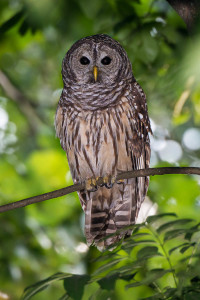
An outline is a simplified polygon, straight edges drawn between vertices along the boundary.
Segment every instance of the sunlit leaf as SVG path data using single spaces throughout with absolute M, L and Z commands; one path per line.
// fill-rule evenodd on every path
M 183 247 L 186 245 L 190 245 L 187 243 L 183 243 L 179 245 L 170 249 L 169 251 L 169 255 L 171 255 L 174 251 Z
M 151 224 L 152 223 L 159 220 L 160 219 L 164 218 L 165 217 L 176 217 L 178 216 L 174 213 L 162 213 L 164 214 L 160 214 L 153 216 L 151 216 L 147 218 L 146 222 Z
M 143 285 L 148 285 L 156 280 L 160 278 L 166 274 L 172 272 L 172 270 L 170 269 L 165 270 L 161 269 L 153 269 L 155 270 L 151 270 L 148 274 L 148 277 L 140 281 L 132 283 L 127 285 L 126 288 L 137 287 Z
M 94 275 L 96 275 L 108 270 L 113 266 L 122 261 L 123 260 L 127 259 L 127 257 L 122 257 L 118 258 L 112 261 L 110 261 L 104 265 L 98 268 L 97 271 L 94 272 Z
M 187 231 L 185 235 L 185 239 L 190 240 L 191 240 L 191 239 L 193 235 L 194 233 L 195 235 L 195 233 L 200 231 L 200 223 L 197 224 L 189 229 Z
M 164 238 L 164 240 L 165 242 L 175 238 L 184 234 L 186 231 L 185 229 L 173 229 L 175 230 L 171 230 L 165 233 Z
M 100 300 L 115 299 L 116 295 L 115 295 L 114 291 L 111 290 L 111 291 L 99 289 L 100 290 L 98 290 L 88 299 L 91 300 Z
M 119 256 L 116 252 L 112 253 L 114 252 L 104 252 L 104 253 L 100 255 L 96 258 L 95 259 L 94 261 L 98 262 L 103 261 L 105 261 L 109 259 L 113 260 L 119 258 Z
M 173 221 L 162 224 L 157 230 L 157 231 L 159 234 L 164 231 L 171 227 L 173 227 L 177 225 L 184 225 L 189 223 L 195 220 L 191 219 L 179 219 L 174 221 Z
M 184 253 L 190 248 L 195 246 L 196 244 L 197 243 L 192 243 L 189 245 L 185 246 L 182 248 L 181 248 L 180 252 L 183 253 Z
M 125 250 L 129 248 L 132 248 L 139 245 L 143 244 L 147 245 L 145 244 L 152 243 L 156 243 L 154 240 L 146 239 L 138 241 L 131 241 L 124 244 L 123 243 L 122 249 L 126 249 Z
M 137 233 L 132 235 L 133 240 L 134 239 L 139 237 L 139 238 L 143 236 L 147 236 L 151 234 L 147 232 L 140 232 L 142 233 Z
M 138 251 L 137 256 L 138 259 L 144 259 L 149 258 L 155 256 L 161 256 L 163 255 L 158 252 L 158 248 L 155 246 L 147 246 L 143 248 Z

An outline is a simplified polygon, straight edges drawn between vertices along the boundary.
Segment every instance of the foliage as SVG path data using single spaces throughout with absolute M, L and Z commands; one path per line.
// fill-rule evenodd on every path
M 90 0 L 60 1 L 0 0 L 0 92 L 0 205 L 63 187 L 72 183 L 66 157 L 58 141 L 55 137 L 54 118 L 56 107 L 62 87 L 61 70 L 62 59 L 69 48 L 77 39 L 91 34 L 106 33 L 116 39 L 124 46 L 133 65 L 133 73 L 147 94 L 149 113 L 151 117 L 154 135 L 151 139 L 152 152 L 151 166 L 183 165 L 199 166 L 200 143 L 200 91 L 199 84 L 200 70 L 199 41 L 198 27 L 194 35 L 188 36 L 184 23 L 165 0 Z M 13 211 L 0 215 L 1 230 L 0 235 L 0 298 L 2 292 L 7 294 L 14 300 L 19 298 L 25 287 L 55 273 L 84 275 L 88 274 L 93 280 L 94 272 L 106 263 L 94 260 L 99 254 L 96 248 L 86 246 L 83 231 L 83 215 L 76 193 L 68 196 Z M 167 175 L 151 177 L 148 195 L 151 201 L 158 204 L 159 213 L 175 212 L 182 218 L 198 219 L 200 211 L 199 180 L 196 176 Z M 117 293 L 119 299 L 133 298 L 133 289 L 135 299 L 151 296 L 153 292 L 151 286 L 128 288 L 124 293 L 124 286 L 129 284 L 128 280 L 111 278 L 115 288 L 114 292 L 99 287 L 108 283 L 99 275 L 103 281 L 84 284 L 89 288 L 90 295 L 94 294 L 101 299 L 106 298 L 109 293 Z M 108 255 L 114 266 L 117 258 L 127 257 L 119 263 L 120 268 L 125 266 L 126 260 L 135 263 L 138 254 L 141 258 L 145 253 L 139 251 L 146 246 L 157 247 L 159 253 L 164 254 L 156 240 L 154 244 L 136 245 L 132 250 L 116 250 L 103 255 L 102 259 Z M 63 289 L 57 280 L 59 276 L 51 278 L 54 283 L 38 295 L 39 299 L 58 299 L 63 294 Z M 146 259 L 144 271 L 161 267 L 164 271 L 172 268 L 155 260 L 164 258 L 158 257 Z M 165 293 L 165 286 L 170 294 L 170 288 L 175 288 L 170 272 L 162 276 L 161 290 Z M 191 275 L 184 286 L 185 289 L 198 286 L 198 277 L 190 282 Z M 186 239 L 181 243 L 188 243 L 181 248 L 173 251 L 170 258 L 175 259 L 179 250 L 196 241 Z M 146 279 L 141 269 L 134 278 Z M 179 246 L 178 236 L 169 249 Z M 2 74 L 7 78 L 7 83 L 2 85 Z M 173 229 L 189 228 L 189 223 Z M 122 247 L 134 242 L 132 237 Z M 141 226 L 138 233 L 144 233 L 146 229 Z M 176 272 L 177 280 L 181 281 L 177 267 Z M 181 257 L 192 251 L 190 247 Z M 65 275 L 76 280 L 80 277 Z M 85 290 L 82 297 L 88 298 Z M 156 248 L 147 248 L 153 252 Z M 165 245 L 173 241 L 168 240 Z M 131 279 L 130 284 L 135 281 Z
M 199 250 L 200 234 L 200 223 L 196 223 L 193 219 L 185 219 L 177 218 L 176 214 L 172 213 L 149 216 L 145 223 L 133 227 L 133 233 L 131 237 L 119 243 L 113 251 L 107 250 L 95 259 L 99 266 L 91 275 L 81 275 L 61 273 L 56 274 L 27 288 L 24 294 L 23 300 L 27 300 L 32 298 L 32 296 L 46 288 L 54 281 L 58 281 L 63 280 L 65 294 L 59 299 L 72 299 L 76 300 L 87 299 L 122 299 L 128 299 L 126 292 L 132 292 L 132 295 L 137 295 L 137 288 L 147 286 L 146 295 L 141 299 L 169 299 L 173 300 L 184 299 L 197 299 L 200 291 L 200 254 Z M 121 295 L 119 296 L 117 286 L 123 284 L 125 290 L 121 289 Z

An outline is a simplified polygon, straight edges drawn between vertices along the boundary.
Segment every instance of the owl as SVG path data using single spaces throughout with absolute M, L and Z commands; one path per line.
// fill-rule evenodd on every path
M 79 192 L 80 203 L 85 213 L 85 233 L 88 245 L 94 244 L 101 250 L 116 243 L 123 238 L 131 235 L 131 229 L 126 227 L 135 223 L 139 210 L 147 192 L 149 181 L 148 177 L 141 177 L 115 182 L 116 175 L 124 171 L 148 168 L 150 160 L 150 149 L 149 134 L 151 130 L 146 101 L 146 97 L 142 89 L 133 76 L 131 64 L 125 51 L 119 43 L 107 35 L 99 34 L 80 39 L 72 46 L 63 59 L 62 74 L 64 85 L 58 105 L 55 120 L 56 133 L 60 140 L 62 148 L 66 151 L 70 169 L 74 183 L 87 181 L 86 188 Z M 96 187 L 96 182 L 99 177 L 103 178 L 104 185 Z

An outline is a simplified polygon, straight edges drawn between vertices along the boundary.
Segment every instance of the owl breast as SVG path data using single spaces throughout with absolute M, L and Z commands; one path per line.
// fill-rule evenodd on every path
M 62 140 L 62 145 L 67 154 L 68 159 L 73 179 L 75 182 L 84 180 L 91 177 L 105 176 L 110 174 L 115 175 L 120 171 L 125 171 L 133 169 L 131 162 L 130 151 L 131 139 L 135 126 L 134 115 L 125 97 L 123 97 L 120 103 L 115 107 L 97 111 L 89 112 L 82 111 L 80 112 L 69 110 L 63 114 L 63 129 L 64 134 Z

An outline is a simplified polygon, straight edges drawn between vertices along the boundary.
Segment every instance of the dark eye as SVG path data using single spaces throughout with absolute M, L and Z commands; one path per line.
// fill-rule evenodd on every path
M 83 65 L 87 65 L 91 62 L 90 61 L 87 57 L 83 56 L 80 58 L 80 63 Z
M 111 58 L 109 56 L 105 56 L 101 61 L 102 64 L 105 65 L 109 65 L 111 62 Z

